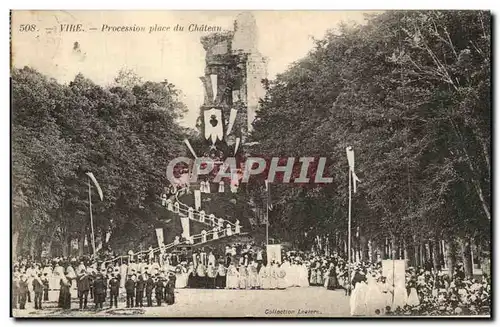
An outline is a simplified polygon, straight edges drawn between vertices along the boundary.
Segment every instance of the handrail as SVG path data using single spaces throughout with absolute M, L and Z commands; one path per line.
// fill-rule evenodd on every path
M 227 237 L 227 228 L 223 226 L 221 230 L 210 230 L 206 232 L 205 236 L 212 235 L 212 237 L 210 240 L 207 238 L 206 242 L 201 242 L 197 243 L 193 242 L 197 239 L 203 239 L 203 233 L 189 236 L 194 241 L 191 243 L 186 243 L 189 241 L 180 242 L 176 243 L 175 241 L 164 246 L 163 249 L 165 251 L 177 245 L 183 244 L 187 244 L 192 245 L 205 243 L 209 241 L 214 240 L 214 234 L 217 233 L 218 235 L 217 239 Z M 179 205 L 179 213 L 185 214 L 188 218 L 189 216 L 189 206 L 180 201 L 178 197 L 180 193 L 186 191 L 188 187 L 183 187 L 175 192 L 175 198 Z M 144 254 L 148 254 L 153 250 L 153 254 L 162 250 L 161 246 L 156 248 L 140 251 L 132 255 L 136 256 Z M 213 227 L 207 222 L 195 219 L 194 218 L 195 215 L 201 217 L 201 212 L 193 208 L 193 218 L 189 218 L 198 222 L 206 224 L 208 226 Z M 129 255 L 122 255 L 124 256 L 119 256 L 112 259 L 103 261 L 103 264 L 111 263 L 121 259 L 125 259 L 129 258 Z M 224 225 L 230 224 L 231 229 L 236 228 L 237 225 L 223 218 Z M 210 220 L 209 215 L 205 214 L 205 218 Z M 214 215 L 214 219 L 217 220 L 221 219 Z M 235 231 L 232 235 L 238 234 Z M 214 220 L 214 225 L 218 225 Z M 220 232 L 223 235 L 219 235 Z
M 181 210 L 180 206 L 182 205 L 184 207 L 188 209 L 183 209 L 185 213 L 186 212 L 189 213 L 189 209 L 190 207 L 179 200 L 178 196 L 181 192 L 186 190 L 188 188 L 184 187 L 177 191 L 175 195 L 176 200 L 179 204 L 179 211 Z M 236 224 L 223 218 L 222 218 L 225 224 L 230 224 L 231 227 L 236 227 Z M 200 211 L 196 210 L 193 208 L 193 217 L 196 215 L 201 217 L 202 213 L 201 215 Z M 209 225 L 209 224 L 203 221 L 203 222 L 200 220 L 196 220 L 196 221 Z M 214 215 L 214 216 L 216 220 L 221 219 Z M 205 214 L 207 218 L 210 216 Z M 192 220 L 195 220 L 196 219 L 192 218 Z

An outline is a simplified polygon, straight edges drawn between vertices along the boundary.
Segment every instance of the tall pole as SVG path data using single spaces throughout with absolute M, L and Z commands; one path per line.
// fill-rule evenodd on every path
M 352 202 L 351 187 L 352 189 L 351 182 L 352 175 L 351 172 L 351 168 L 349 168 L 349 174 L 348 172 L 349 178 L 349 193 L 348 214 L 348 262 L 347 260 L 348 268 L 348 275 L 349 295 L 351 292 L 351 206 Z
M 92 211 L 92 207 L 91 188 L 91 182 L 89 177 L 88 183 L 89 189 L 88 187 L 89 201 L 89 210 L 90 214 L 91 230 L 93 252 L 94 257 L 96 253 L 95 242 L 94 229 Z
M 270 186 L 270 183 L 267 183 L 267 187 L 266 206 L 266 244 L 269 245 L 269 207 Z

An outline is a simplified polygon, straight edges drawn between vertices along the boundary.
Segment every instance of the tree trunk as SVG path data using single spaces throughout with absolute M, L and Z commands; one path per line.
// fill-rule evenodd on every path
M 34 232 L 31 236 L 30 240 L 29 253 L 30 258 L 33 260 L 35 259 L 35 253 L 38 237 L 37 237 Z
M 367 253 L 367 242 L 365 237 L 361 235 L 359 245 L 360 257 L 360 261 L 363 262 L 367 261 L 366 255 Z
M 454 270 L 456 261 L 456 245 L 454 240 L 450 239 L 446 244 L 446 256 L 447 260 L 448 272 L 449 277 L 452 277 L 453 275 Z
M 438 271 L 441 269 L 439 259 L 439 247 L 437 242 L 433 240 L 432 245 L 432 252 L 433 266 L 436 271 Z
M 84 250 L 85 240 L 86 234 L 87 224 L 83 223 L 82 224 L 79 237 L 78 238 L 78 256 L 80 256 L 80 257 L 84 255 Z
M 15 262 L 17 260 L 18 246 L 18 242 L 20 234 L 19 231 L 15 231 L 12 235 L 12 258 Z
M 473 270 L 471 258 L 471 250 L 470 243 L 468 238 L 460 238 L 460 241 L 461 253 L 464 266 L 464 272 L 466 277 L 472 277 L 473 275 Z

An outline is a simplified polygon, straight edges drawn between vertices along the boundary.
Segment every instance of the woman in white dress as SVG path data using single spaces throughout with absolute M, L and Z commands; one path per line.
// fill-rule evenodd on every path
M 380 288 L 376 280 L 375 274 L 373 273 L 367 275 L 367 290 L 366 303 L 367 315 L 370 316 L 380 315 L 383 311 L 386 304 L 386 297 Z
M 260 288 L 263 289 L 267 290 L 270 289 L 270 263 L 268 262 L 267 266 L 262 266 L 259 272 L 259 280 Z
M 239 280 L 239 274 L 237 269 L 233 263 L 231 263 L 228 268 L 226 278 L 226 288 L 231 289 L 236 289 L 238 288 Z
M 366 304 L 367 290 L 367 285 L 364 278 L 360 278 L 355 283 L 353 292 L 351 293 L 350 304 L 350 310 L 352 316 L 365 316 L 367 312 Z M 364 277 L 364 273 L 359 272 L 360 276 Z
M 303 263 L 299 265 L 298 266 L 299 273 L 298 280 L 299 287 L 307 287 L 309 286 L 308 273 L 308 269 L 305 263 Z

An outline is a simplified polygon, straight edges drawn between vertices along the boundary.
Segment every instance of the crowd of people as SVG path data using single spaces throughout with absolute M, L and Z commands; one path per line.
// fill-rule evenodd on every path
M 170 305 L 175 303 L 175 289 L 196 288 L 243 290 L 281 290 L 293 287 L 323 287 L 329 290 L 343 289 L 350 300 L 351 315 L 358 316 L 387 315 L 489 314 L 491 288 L 489 278 L 474 279 L 466 278 L 462 268 L 457 268 L 450 278 L 447 273 L 422 268 L 416 269 L 410 267 L 403 278 L 398 281 L 383 275 L 381 263 L 354 263 L 349 267 L 344 259 L 337 255 L 328 256 L 294 251 L 281 253 L 279 257 L 268 261 L 263 248 L 250 244 L 234 244 L 221 251 L 205 249 L 167 253 L 135 255 L 130 251 L 126 258 L 118 257 L 97 261 L 86 257 L 69 259 L 59 258 L 38 262 L 22 259 L 14 264 L 13 283 L 13 306 L 25 310 L 27 302 L 34 302 L 34 309 L 42 309 L 45 301 L 57 301 L 59 308 L 71 309 L 71 299 L 77 299 L 81 310 L 88 309 L 88 298 L 94 301 L 94 309 L 101 310 L 109 298 L 109 307 L 118 307 L 118 300 L 123 299 L 125 307 L 160 306 L 164 303 Z
M 451 276 L 447 273 L 430 269 L 409 267 L 406 271 L 404 278 L 398 281 L 397 278 L 391 281 L 390 276 L 382 276 L 382 268 L 380 264 L 355 264 L 351 267 L 354 273 L 350 286 L 352 290 L 350 301 L 351 315 L 358 316 L 392 315 L 399 316 L 404 315 L 433 316 L 454 315 L 486 315 L 490 313 L 491 286 L 489 276 L 483 275 L 480 279 L 466 277 L 462 266 L 456 267 Z

